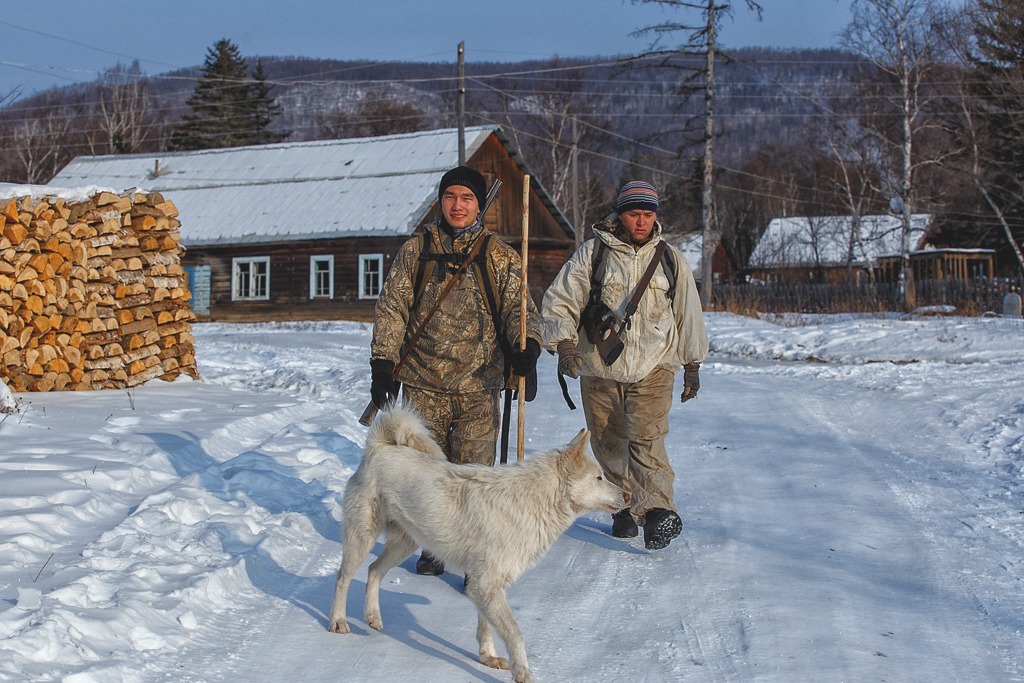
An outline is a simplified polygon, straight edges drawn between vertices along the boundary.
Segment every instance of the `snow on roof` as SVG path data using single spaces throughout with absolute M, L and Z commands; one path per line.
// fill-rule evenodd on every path
M 181 241 L 189 246 L 235 243 L 250 243 L 360 236 L 409 236 L 436 196 L 440 174 L 458 164 L 457 128 L 378 137 L 292 143 L 159 154 L 116 155 L 75 158 L 51 180 L 50 187 L 73 187 L 91 185 L 162 193 L 177 206 L 182 223 Z M 469 158 L 498 127 L 486 126 L 466 128 L 466 153 Z
M 848 258 L 852 218 L 848 216 L 825 216 L 821 217 L 792 217 L 772 219 L 749 259 L 749 267 L 773 268 L 778 267 L 845 266 Z M 861 216 L 860 222 L 864 251 L 872 261 L 882 256 L 899 254 L 902 250 L 902 218 L 890 215 Z M 915 214 L 911 216 L 910 245 L 911 251 L 923 248 L 931 216 L 927 214 Z M 864 263 L 864 256 L 859 245 L 854 246 L 854 263 Z
M 675 234 L 668 234 L 663 236 L 668 243 L 680 250 L 686 259 L 696 277 L 700 278 L 702 255 L 702 232 L 695 232 L 681 235 Z

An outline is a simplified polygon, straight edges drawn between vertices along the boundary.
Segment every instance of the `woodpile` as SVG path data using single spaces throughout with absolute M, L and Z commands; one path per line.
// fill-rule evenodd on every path
M 36 203 L 29 196 L 0 204 L 0 378 L 15 392 L 130 388 L 154 378 L 171 381 L 183 372 L 198 378 L 190 322 L 194 320 L 186 276 L 180 264 L 179 225 L 175 206 L 158 194 L 97 192 L 89 201 L 73 203 L 51 197 Z

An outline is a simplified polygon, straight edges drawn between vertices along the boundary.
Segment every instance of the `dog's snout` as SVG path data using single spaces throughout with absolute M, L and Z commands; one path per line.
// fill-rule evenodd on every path
M 626 505 L 628 505 L 630 501 L 630 495 L 629 493 L 624 491 L 623 494 L 624 501 Z

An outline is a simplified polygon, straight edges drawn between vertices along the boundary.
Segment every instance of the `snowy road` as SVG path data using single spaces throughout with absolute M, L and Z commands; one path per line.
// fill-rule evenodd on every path
M 713 346 L 698 399 L 673 408 L 670 447 L 684 532 L 666 551 L 646 552 L 641 541 L 611 539 L 607 515 L 584 517 L 508 592 L 538 681 L 1024 681 L 1024 531 L 1021 460 L 1024 455 L 1024 330 L 1008 321 L 877 321 L 835 318 L 789 327 L 727 316 L 708 316 Z M 381 594 L 384 631 L 370 631 L 362 620 L 363 566 L 348 601 L 352 635 L 332 635 L 324 629 L 340 552 L 340 492 L 357 463 L 363 430 L 355 422 L 368 394 L 367 330 L 355 323 L 317 326 L 197 326 L 202 382 L 155 383 L 132 392 L 25 396 L 27 412 L 0 424 L 0 635 L 0 679 L 90 681 L 509 681 L 509 676 L 476 663 L 475 610 L 462 594 L 461 575 L 418 577 L 411 558 L 385 578 Z M 528 451 L 566 442 L 583 424 L 583 416 L 566 410 L 553 381 L 554 360 L 543 355 L 541 396 L 528 407 Z

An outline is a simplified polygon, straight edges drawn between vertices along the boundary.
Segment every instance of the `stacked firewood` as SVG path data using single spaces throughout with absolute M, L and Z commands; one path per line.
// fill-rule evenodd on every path
M 175 205 L 158 194 L 97 192 L 89 201 L 71 203 L 56 197 L 34 202 L 30 196 L 8 201 L 0 214 L 0 378 L 16 391 L 84 390 L 133 387 L 154 378 L 172 380 L 183 372 L 198 378 L 190 323 L 194 318 L 185 274 L 180 264 L 179 223 Z

